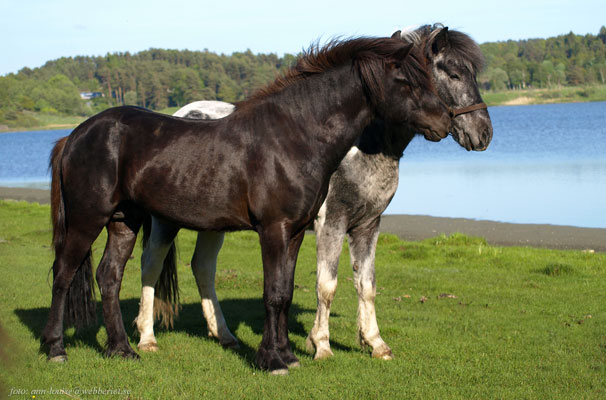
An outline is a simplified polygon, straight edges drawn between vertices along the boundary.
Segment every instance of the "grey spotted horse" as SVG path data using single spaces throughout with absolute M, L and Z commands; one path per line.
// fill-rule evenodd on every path
M 331 179 L 328 194 L 314 223 L 317 245 L 317 311 L 313 326 L 307 339 L 308 350 L 315 353 L 315 360 L 333 356 L 329 342 L 329 322 L 330 306 L 336 292 L 338 263 L 344 237 L 348 235 L 354 285 L 358 294 L 358 335 L 360 344 L 372 347 L 372 357 L 388 360 L 393 358 L 392 351 L 380 336 L 374 304 L 376 288 L 374 259 L 381 215 L 385 211 L 396 191 L 398 183 L 399 163 L 405 149 L 414 136 L 414 132 L 402 132 L 396 127 L 386 125 L 381 121 L 374 121 L 343 160 Z M 392 36 L 413 42 L 421 48 L 428 64 L 434 86 L 440 98 L 450 109 L 452 120 L 451 135 L 466 150 L 484 151 L 492 139 L 492 126 L 490 118 L 477 87 L 476 77 L 483 65 L 483 58 L 479 47 L 469 36 L 437 24 L 424 26 L 409 32 L 397 32 Z M 191 265 L 198 287 L 209 336 L 217 339 L 225 347 L 238 347 L 238 341 L 228 329 L 215 292 L 214 281 L 218 254 L 223 242 L 223 233 L 200 231 Z M 152 221 L 151 235 L 144 250 L 142 276 L 143 289 L 139 314 L 136 321 L 140 334 L 139 349 L 146 351 L 158 350 L 153 328 L 154 288 L 163 260 L 155 259 L 159 248 L 168 244 L 162 242 L 162 233 L 156 230 Z M 189 118 L 220 118 L 232 112 L 234 108 L 232 104 L 214 101 L 193 102 L 178 111 L 174 115 Z M 168 270 L 173 262 L 168 257 L 163 276 L 169 276 Z M 372 134 L 378 130 L 382 135 Z

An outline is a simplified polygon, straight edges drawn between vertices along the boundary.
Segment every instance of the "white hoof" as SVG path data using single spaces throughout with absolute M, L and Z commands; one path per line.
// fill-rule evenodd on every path
M 145 352 L 157 352 L 159 349 L 157 343 L 146 343 L 142 344 L 139 344 L 138 347 L 139 350 Z

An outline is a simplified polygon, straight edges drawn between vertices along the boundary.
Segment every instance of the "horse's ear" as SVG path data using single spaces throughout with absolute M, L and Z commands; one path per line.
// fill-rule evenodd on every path
M 432 54 L 435 55 L 439 53 L 449 46 L 448 27 L 443 27 L 438 33 L 435 37 L 431 44 Z
M 401 30 L 397 30 L 399 31 L 394 32 L 391 37 L 393 39 L 401 39 Z
M 394 53 L 394 59 L 398 61 L 405 59 L 405 57 L 409 54 L 412 49 L 413 45 L 412 43 L 406 43 L 399 49 Z
M 395 69 L 395 75 L 394 77 L 396 81 L 407 81 L 407 79 L 402 72 L 402 62 L 408 55 L 412 49 L 413 45 L 412 43 L 406 43 L 395 52 L 392 59 L 388 64 L 389 67 Z

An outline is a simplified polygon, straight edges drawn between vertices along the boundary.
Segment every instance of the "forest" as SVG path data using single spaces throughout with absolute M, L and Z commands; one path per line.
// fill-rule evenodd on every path
M 242 100 L 293 64 L 297 55 L 254 54 L 249 50 L 228 55 L 204 51 L 150 49 L 136 53 L 113 53 L 102 56 L 66 57 L 50 61 L 38 69 L 23 68 L 17 73 L 0 76 L 0 124 L 7 126 L 32 126 L 36 124 L 34 113 L 87 116 L 112 106 L 130 104 L 158 110 L 170 107 L 179 107 L 195 100 L 221 100 L 231 102 Z M 606 27 L 602 26 L 597 34 L 577 35 L 571 32 L 567 34 L 545 39 L 512 40 L 480 44 L 487 65 L 478 80 L 483 92 L 537 88 L 602 85 L 606 84 Z M 98 97 L 82 100 L 82 92 L 97 93 Z

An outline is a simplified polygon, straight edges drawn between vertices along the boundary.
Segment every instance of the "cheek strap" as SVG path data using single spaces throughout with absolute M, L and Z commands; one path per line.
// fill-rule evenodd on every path
M 487 105 L 483 102 L 469 106 L 457 109 L 455 109 L 449 108 L 449 113 L 452 119 L 459 115 L 472 112 L 477 110 L 486 109 L 487 109 Z

